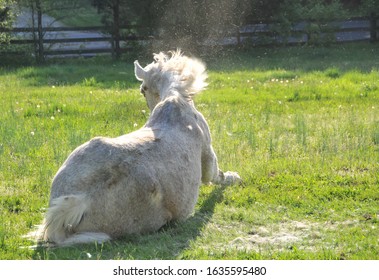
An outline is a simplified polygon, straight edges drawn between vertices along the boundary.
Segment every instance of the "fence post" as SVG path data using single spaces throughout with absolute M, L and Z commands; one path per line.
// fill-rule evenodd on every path
M 36 1 L 37 17 L 37 21 L 38 21 L 37 25 L 38 41 L 38 47 L 37 62 L 40 63 L 44 62 L 44 55 L 43 36 L 44 36 L 43 33 L 42 27 L 43 29 L 42 22 L 42 10 L 40 0 Z
M 113 44 L 112 43 L 113 53 L 115 58 L 120 58 L 121 54 L 120 41 L 120 23 L 119 10 L 120 2 L 121 1 L 117 0 L 116 1 L 113 7 L 113 26 L 112 30 Z
M 377 41 L 377 20 L 375 12 L 371 12 L 370 17 L 370 42 L 374 43 L 375 42 Z
M 238 26 L 236 26 L 237 43 L 238 46 L 241 46 L 241 38 L 240 27 Z

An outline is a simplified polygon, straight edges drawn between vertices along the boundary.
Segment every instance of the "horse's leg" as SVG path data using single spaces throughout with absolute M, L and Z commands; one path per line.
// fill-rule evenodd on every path
M 207 183 L 211 182 L 217 184 L 226 185 L 230 185 L 238 183 L 242 180 L 241 179 L 237 172 L 232 172 L 230 171 L 224 172 L 219 169 L 216 155 L 211 145 L 203 151 L 202 158 L 202 182 Z

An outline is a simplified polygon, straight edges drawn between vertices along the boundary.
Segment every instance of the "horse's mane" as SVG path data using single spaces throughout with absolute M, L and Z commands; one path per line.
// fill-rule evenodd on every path
M 170 83 L 168 88 L 174 89 L 186 99 L 192 99 L 193 96 L 203 90 L 208 85 L 205 81 L 207 77 L 205 64 L 199 60 L 184 56 L 180 50 L 173 52 L 169 52 L 169 55 L 162 52 L 158 54 L 154 54 L 154 58 L 155 62 L 151 64 L 151 70 L 156 79 L 166 80 Z

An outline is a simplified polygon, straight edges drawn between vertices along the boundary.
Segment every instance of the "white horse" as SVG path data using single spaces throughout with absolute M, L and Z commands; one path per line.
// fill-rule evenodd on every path
M 156 231 L 169 221 L 186 219 L 193 212 L 201 183 L 210 183 L 229 185 L 241 181 L 236 172 L 222 172 L 218 167 L 216 156 L 211 145 L 211 138 L 208 126 L 202 114 L 195 109 L 192 97 L 206 86 L 205 66 L 202 62 L 184 56 L 179 52 L 174 52 L 170 56 L 161 53 L 154 56 L 155 61 L 144 68 L 135 62 L 135 74 L 137 79 L 142 81 L 141 92 L 146 98 L 148 106 L 152 112 L 146 124 L 140 129 L 129 134 L 114 138 L 97 137 L 75 149 L 59 169 L 53 180 L 51 191 L 50 204 L 42 224 L 34 234 L 38 240 L 61 246 L 79 243 L 96 242 L 100 243 L 130 234 Z

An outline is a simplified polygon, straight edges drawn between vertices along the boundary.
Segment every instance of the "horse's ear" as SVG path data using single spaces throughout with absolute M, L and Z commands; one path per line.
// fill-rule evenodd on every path
M 135 70 L 135 75 L 138 80 L 141 81 L 145 80 L 146 76 L 146 72 L 140 65 L 137 60 L 134 62 Z

